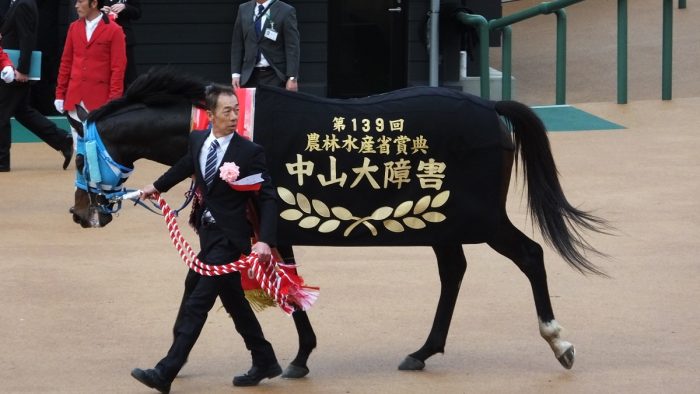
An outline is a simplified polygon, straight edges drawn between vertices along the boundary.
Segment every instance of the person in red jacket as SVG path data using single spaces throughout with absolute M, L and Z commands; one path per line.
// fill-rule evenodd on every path
M 55 108 L 62 113 L 67 110 L 72 117 L 77 119 L 75 112 L 77 105 L 81 105 L 89 111 L 96 109 L 113 99 L 121 97 L 123 93 L 124 79 L 126 64 L 125 38 L 122 28 L 101 12 L 105 0 L 77 0 L 75 6 L 79 19 L 70 24 L 60 64 L 55 97 Z
M 0 77 L 5 83 L 9 83 L 13 82 L 14 78 L 14 66 L 11 60 L 7 54 L 3 50 L 0 45 Z

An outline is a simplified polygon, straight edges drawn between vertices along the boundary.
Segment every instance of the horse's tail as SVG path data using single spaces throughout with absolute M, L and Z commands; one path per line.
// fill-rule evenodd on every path
M 528 206 L 532 219 L 539 227 L 546 242 L 555 248 L 560 255 L 574 268 L 583 273 L 592 273 L 605 276 L 607 275 L 587 259 L 586 253 L 602 255 L 583 238 L 580 229 L 584 229 L 605 234 L 609 228 L 605 220 L 571 206 L 564 194 L 558 178 L 558 174 L 551 150 L 545 127 L 539 117 L 526 105 L 513 101 L 496 102 L 495 110 L 509 121 L 514 135 L 516 164 L 519 155 L 522 161 L 524 175 L 528 188 Z

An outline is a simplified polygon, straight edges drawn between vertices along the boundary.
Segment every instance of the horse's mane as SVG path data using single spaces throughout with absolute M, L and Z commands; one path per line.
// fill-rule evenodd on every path
M 204 107 L 205 91 L 206 83 L 199 78 L 186 74 L 169 67 L 151 68 L 147 73 L 140 75 L 129 87 L 123 97 L 111 101 L 89 114 L 88 121 L 95 122 L 132 104 L 142 104 L 148 106 L 166 106 L 185 101 L 199 107 Z

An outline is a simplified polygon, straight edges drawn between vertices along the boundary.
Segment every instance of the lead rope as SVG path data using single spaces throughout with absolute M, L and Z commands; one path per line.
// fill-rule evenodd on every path
M 210 276 L 216 276 L 235 272 L 248 273 L 253 272 L 250 276 L 258 283 L 260 287 L 288 316 L 298 309 L 306 310 L 311 307 L 318 297 L 318 288 L 305 286 L 301 277 L 292 278 L 286 271 L 279 267 L 280 263 L 273 255 L 270 262 L 266 263 L 259 260 L 257 254 L 253 253 L 238 260 L 224 265 L 209 265 L 199 260 L 189 244 L 182 235 L 174 213 L 159 193 L 153 195 L 160 207 L 173 244 L 181 257 L 188 267 L 201 275 Z

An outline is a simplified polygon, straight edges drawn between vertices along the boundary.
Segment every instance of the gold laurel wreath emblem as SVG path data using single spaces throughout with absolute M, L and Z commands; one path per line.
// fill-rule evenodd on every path
M 278 194 L 285 203 L 293 207 L 280 212 L 280 217 L 288 221 L 298 222 L 298 226 L 305 229 L 312 229 L 318 227 L 317 231 L 321 233 L 330 233 L 337 230 L 343 222 L 352 221 L 344 230 L 343 236 L 347 237 L 354 229 L 361 225 L 366 226 L 374 237 L 379 233 L 375 222 L 379 222 L 386 230 L 396 233 L 401 233 L 411 229 L 418 230 L 426 228 L 428 223 L 439 223 L 446 219 L 445 215 L 429 208 L 436 209 L 442 207 L 449 199 L 450 191 L 444 191 L 434 196 L 425 196 L 416 201 L 406 201 L 393 208 L 388 206 L 377 208 L 371 215 L 364 217 L 355 216 L 349 209 L 340 206 L 329 208 L 327 204 L 317 199 L 310 199 L 301 193 L 294 193 L 283 187 L 277 187 Z

